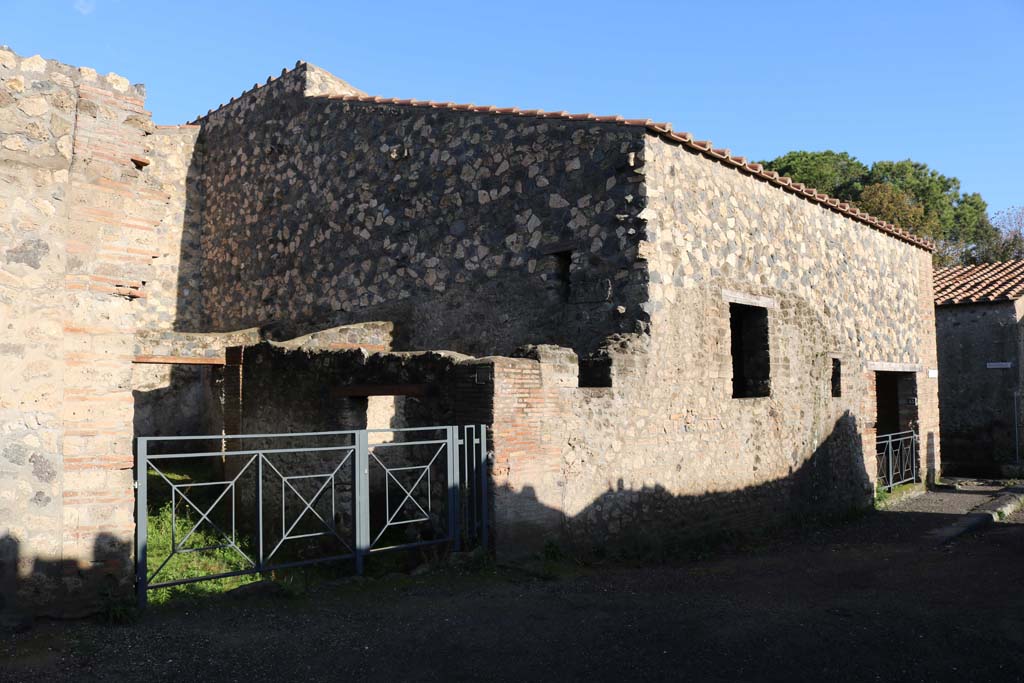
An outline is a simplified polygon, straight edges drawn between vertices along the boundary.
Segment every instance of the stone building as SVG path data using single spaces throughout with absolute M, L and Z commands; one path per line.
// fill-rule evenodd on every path
M 371 97 L 310 64 L 301 63 L 187 125 L 156 127 L 143 107 L 144 89 L 123 79 L 3 50 L 0 54 L 0 418 L 0 516 L 8 573 L 16 557 L 25 592 L 82 594 L 91 580 L 131 581 L 124 569 L 132 532 L 132 438 L 140 435 L 357 428 L 383 418 L 392 424 L 487 423 L 491 431 L 494 531 L 498 553 L 515 553 L 553 536 L 590 548 L 649 536 L 682 539 L 867 505 L 874 494 L 876 431 L 920 430 L 922 478 L 939 470 L 939 432 L 930 243 L 663 123 L 642 120 Z
M 1020 464 L 1021 382 L 1022 316 L 1024 309 L 1024 260 L 972 266 L 958 266 L 939 269 L 935 275 L 935 299 L 940 391 L 942 396 L 940 416 L 944 443 L 944 470 L 953 475 L 982 476 L 1020 476 L 1023 470 Z

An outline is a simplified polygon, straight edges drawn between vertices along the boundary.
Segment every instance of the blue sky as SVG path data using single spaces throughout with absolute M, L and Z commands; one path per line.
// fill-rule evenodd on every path
M 804 2 L 768 1 L 641 2 L 594 0 L 583 1 L 367 2 L 258 1 L 2 0 L 1 40 L 23 55 L 36 54 L 123 75 L 148 86 L 148 105 L 158 123 L 183 123 L 302 59 L 320 65 L 371 94 L 654 118 L 753 159 L 771 158 L 793 149 L 844 149 L 864 161 L 912 158 L 961 179 L 963 190 L 981 192 L 994 211 L 1024 202 L 1024 0 Z

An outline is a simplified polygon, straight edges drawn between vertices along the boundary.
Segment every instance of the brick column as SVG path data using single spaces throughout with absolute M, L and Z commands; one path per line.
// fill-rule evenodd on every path
M 507 558 L 540 550 L 546 539 L 560 536 L 562 529 L 562 432 L 559 415 L 563 406 L 560 395 L 560 365 L 543 363 L 531 358 L 500 358 L 487 359 L 462 366 L 456 380 L 456 403 L 459 422 L 483 422 L 491 424 L 491 446 L 494 456 L 492 471 L 495 549 L 499 556 Z

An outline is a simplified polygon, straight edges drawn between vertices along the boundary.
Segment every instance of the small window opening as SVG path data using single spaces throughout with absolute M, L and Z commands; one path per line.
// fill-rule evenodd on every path
M 841 382 L 841 360 L 837 358 L 832 358 L 831 393 L 832 397 L 842 397 Z
M 730 303 L 730 318 L 731 348 L 733 372 L 733 398 L 766 397 L 770 395 L 770 365 L 767 308 L 734 303 Z
M 568 301 L 570 296 L 572 251 L 562 251 L 560 252 L 555 252 L 551 255 L 555 260 L 555 276 L 557 285 L 563 300 Z
M 598 356 L 587 358 L 580 358 L 579 363 L 578 386 L 582 388 L 586 387 L 593 388 L 603 388 L 612 387 L 612 367 L 611 358 L 606 356 Z

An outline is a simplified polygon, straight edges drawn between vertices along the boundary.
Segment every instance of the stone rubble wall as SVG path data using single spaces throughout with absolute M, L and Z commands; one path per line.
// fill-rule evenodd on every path
M 637 170 L 644 174 L 647 199 L 645 239 L 638 247 L 649 271 L 650 336 L 630 335 L 604 343 L 615 375 L 610 388 L 577 387 L 567 349 L 535 352 L 507 367 L 496 363 L 494 420 L 499 520 L 532 528 L 532 538 L 565 534 L 584 545 L 662 543 L 773 525 L 793 516 L 836 513 L 870 504 L 875 478 L 874 371 L 911 369 L 916 379 L 923 479 L 933 477 L 940 467 L 937 380 L 928 373 L 937 367 L 930 254 L 653 137 Z M 729 301 L 760 304 L 768 307 L 771 374 L 771 397 L 732 399 Z M 832 358 L 842 362 L 842 397 L 831 396 Z
M 644 145 L 641 131 L 614 125 L 489 115 L 307 97 L 310 67 L 303 66 L 213 113 L 202 121 L 204 301 L 208 330 L 277 325 L 282 339 L 327 325 L 374 320 L 394 321 L 396 349 L 439 348 L 480 355 L 510 352 L 523 343 L 553 342 L 590 352 L 609 334 L 643 327 L 646 276 L 636 259 L 643 199 L 639 179 L 631 164 Z M 561 282 L 553 251 L 572 251 L 569 282 Z

